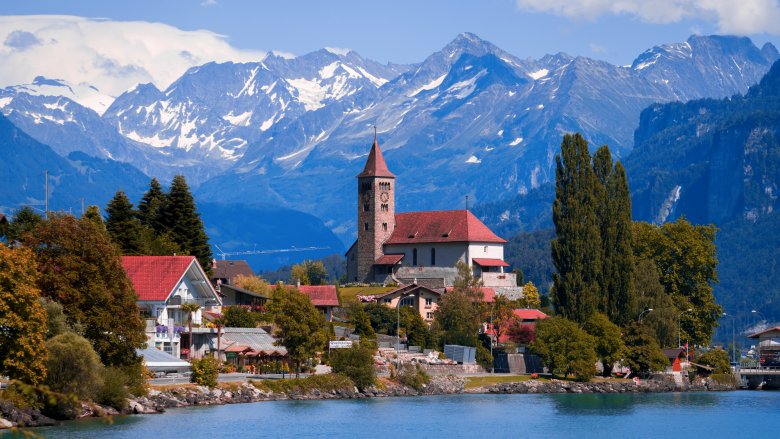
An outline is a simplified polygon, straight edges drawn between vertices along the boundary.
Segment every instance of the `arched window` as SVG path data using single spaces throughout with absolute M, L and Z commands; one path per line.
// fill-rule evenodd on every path
M 430 257 L 431 261 L 431 266 L 435 266 L 436 264 L 436 253 L 435 248 L 431 248 L 431 253 Z
M 418 263 L 417 256 L 417 248 L 413 248 L 413 258 L 412 256 L 413 261 L 412 265 L 415 266 L 417 266 L 417 261 Z

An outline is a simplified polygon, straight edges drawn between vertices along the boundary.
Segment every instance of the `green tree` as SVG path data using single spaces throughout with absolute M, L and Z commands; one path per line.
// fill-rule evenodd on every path
M 102 367 L 99 357 L 88 340 L 72 332 L 65 332 L 45 342 L 48 353 L 46 364 L 48 375 L 45 382 L 50 389 L 62 393 L 76 395 L 80 400 L 94 399 L 103 382 Z
M 664 370 L 668 364 L 668 360 L 662 352 L 657 342 L 648 328 L 635 322 L 633 322 L 626 327 L 624 340 L 626 347 L 626 354 L 624 360 L 624 364 L 630 368 L 632 375 L 646 377 L 649 373 Z
M 39 302 L 40 292 L 37 286 L 38 273 L 32 252 L 28 248 L 10 249 L 0 242 L 0 374 L 30 384 L 39 384 L 46 376 L 44 338 L 46 331 L 46 312 Z
M 584 328 L 587 333 L 594 337 L 595 343 L 595 351 L 602 364 L 603 376 L 607 377 L 611 375 L 612 370 L 615 363 L 623 358 L 626 348 L 623 341 L 620 327 L 611 322 L 609 318 L 604 314 L 600 313 L 594 313 L 587 321 Z
M 191 382 L 195 383 L 202 386 L 206 386 L 212 388 L 217 386 L 217 381 L 219 370 L 219 364 L 218 360 L 212 357 L 204 357 L 206 358 L 192 360 L 192 369 Z
M 294 265 L 291 270 L 291 277 L 293 282 L 298 281 L 304 285 L 320 285 L 327 279 L 328 273 L 322 261 L 305 260 L 303 263 Z
M 401 307 L 400 313 L 401 315 L 401 327 L 406 333 L 408 345 L 413 346 L 419 346 L 424 349 L 431 346 L 432 340 L 428 326 L 424 321 L 417 310 L 411 307 Z
M 43 221 L 43 217 L 38 214 L 29 206 L 25 206 L 16 212 L 9 223 L 7 230 L 7 239 L 9 243 L 16 240 L 22 240 L 25 236 L 28 233 L 35 229 L 38 224 Z
M 185 303 L 179 306 L 181 311 L 187 313 L 188 319 L 189 345 L 190 352 L 188 357 L 191 361 L 194 357 L 192 349 L 194 345 L 193 340 L 193 332 L 192 327 L 193 319 L 193 315 L 201 309 L 200 305 L 191 301 L 190 303 Z
M 602 284 L 603 304 L 601 308 L 614 323 L 625 324 L 633 320 L 633 315 L 630 311 L 634 309 L 636 305 L 634 278 L 635 268 L 633 252 L 633 227 L 630 194 L 625 171 L 621 163 L 617 161 L 613 172 L 609 175 L 604 192 L 606 208 L 605 216 L 600 218 L 603 251 L 602 260 Z
M 515 274 L 516 278 L 516 286 L 523 286 L 524 282 L 524 274 L 523 272 L 520 268 L 516 268 L 511 271 Z
M 714 241 L 716 230 L 715 226 L 693 225 L 682 217 L 675 222 L 657 226 L 645 223 L 634 223 L 634 250 L 636 257 L 651 260 L 657 265 L 660 275 L 660 281 L 667 293 L 671 295 L 679 313 L 690 308 L 693 312 L 686 312 L 682 314 L 681 324 L 683 337 L 698 345 L 708 345 L 722 311 L 721 307 L 715 303 L 712 285 L 717 282 L 717 253 Z
M 83 331 L 82 335 L 89 340 L 105 365 L 112 366 L 125 366 L 139 363 L 140 359 L 134 350 L 143 346 L 146 341 L 143 322 L 136 304 L 137 297 L 122 265 L 118 248 L 112 243 L 107 232 L 86 217 L 79 220 L 69 215 L 52 215 L 49 219 L 39 224 L 32 233 L 27 234 L 24 243 L 36 253 L 38 271 L 40 275 L 37 284 L 43 296 L 56 301 L 62 305 L 69 322 Z
M 258 276 L 245 276 L 239 274 L 233 281 L 234 285 L 238 287 L 246 290 L 255 292 L 261 294 L 267 295 L 270 293 L 270 289 L 269 285 L 262 277 Z
M 197 211 L 194 199 L 183 175 L 178 175 L 173 178 L 170 190 L 167 195 L 164 202 L 158 209 L 158 220 L 162 231 L 170 233 L 171 239 L 187 254 L 195 256 L 206 271 L 210 272 L 212 253 L 204 227 L 203 223 Z
M 84 213 L 83 217 L 92 221 L 101 228 L 105 229 L 105 225 L 104 220 L 100 212 L 100 208 L 95 205 L 89 205 Z
M 561 154 L 556 157 L 556 194 L 553 205 L 553 221 L 555 225 L 556 237 L 551 243 L 553 261 L 557 272 L 553 276 L 553 284 L 552 295 L 557 312 L 569 319 L 582 323 L 594 312 L 598 309 L 600 288 L 602 245 L 599 225 L 596 214 L 598 203 L 597 178 L 592 167 L 587 143 L 580 134 L 566 134 L 561 145 Z
M 441 333 L 440 339 L 443 344 L 453 344 L 469 346 L 477 346 L 477 337 L 484 313 L 482 299 L 481 282 L 471 274 L 471 269 L 460 260 L 457 265 L 458 273 L 454 282 L 453 290 L 443 295 L 434 314 L 434 324 L 437 331 Z
M 365 311 L 360 303 L 352 302 L 348 307 L 348 315 L 354 325 L 354 333 L 358 335 L 363 339 L 376 339 L 376 334 L 368 314 Z
M 377 303 L 368 303 L 363 308 L 364 312 L 368 315 L 372 327 L 376 333 L 390 335 L 396 335 L 397 323 L 398 322 L 396 310 L 390 308 L 384 305 Z
M 42 297 L 38 300 L 46 313 L 46 319 L 47 325 L 46 338 L 47 340 L 68 331 L 77 332 L 72 329 L 68 323 L 61 304 L 47 298 Z
M 334 349 L 330 355 L 330 360 L 333 372 L 345 375 L 350 378 L 358 389 L 362 390 L 374 385 L 376 378 L 376 373 L 374 367 L 374 355 L 376 351 L 376 346 L 372 343 L 361 339 L 361 344 L 353 344 L 352 348 L 342 349 Z
M 731 374 L 732 372 L 730 365 L 729 355 L 725 350 L 716 348 L 709 351 L 699 356 L 696 360 L 697 363 L 708 366 L 713 367 L 713 373 L 718 374 Z
M 490 307 L 490 315 L 492 324 L 495 334 L 495 341 L 500 340 L 508 331 L 511 326 L 516 320 L 513 312 L 515 308 L 523 307 L 514 302 L 503 295 L 496 295 L 493 303 Z M 538 292 L 537 294 L 537 301 L 538 299 Z
M 166 196 L 159 182 L 156 178 L 152 178 L 149 188 L 143 196 L 138 204 L 138 217 L 142 225 L 152 230 L 157 234 L 163 234 L 165 231 L 159 221 L 159 214 L 161 206 L 165 203 Z
M 118 191 L 106 207 L 107 217 L 105 226 L 111 238 L 120 248 L 124 255 L 139 255 L 143 253 L 143 248 L 141 238 L 141 225 L 137 218 L 133 205 L 123 191 Z
M 224 314 L 213 319 L 211 323 L 217 328 L 217 343 L 216 358 L 221 364 L 222 360 L 221 356 L 222 348 L 221 343 L 223 327 L 224 329 L 227 325 L 228 321 Z
M 666 293 L 659 280 L 660 274 L 657 267 L 652 261 L 645 259 L 639 259 L 636 263 L 635 283 L 637 294 L 637 305 L 633 311 L 634 317 L 638 316 L 641 311 L 650 308 L 653 312 L 645 313 L 642 322 L 652 333 L 661 347 L 677 347 L 677 320 L 678 314 L 677 307 L 670 295 Z
M 259 321 L 259 314 L 251 311 L 245 307 L 239 306 L 229 306 L 223 308 L 222 312 L 225 319 L 225 326 L 233 328 L 256 328 Z
M 578 381 L 589 381 L 595 373 L 596 358 L 594 338 L 578 327 L 576 323 L 563 317 L 554 316 L 538 322 L 536 328 L 536 338 L 533 345 L 534 351 L 540 355 L 544 363 L 553 374 L 565 377 L 571 375 Z
M 289 358 L 296 363 L 296 376 L 300 373 L 302 362 L 315 356 L 316 353 L 323 350 L 328 340 L 326 329 L 327 323 L 322 313 L 316 309 L 307 296 L 294 289 L 287 288 L 278 284 L 267 307 L 278 329 L 275 335 L 277 339 L 276 344 L 284 346 L 287 350 Z

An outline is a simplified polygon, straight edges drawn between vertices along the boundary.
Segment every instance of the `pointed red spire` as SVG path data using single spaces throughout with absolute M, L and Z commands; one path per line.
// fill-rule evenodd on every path
M 396 178 L 389 170 L 384 159 L 376 137 L 375 138 L 363 171 L 358 176 L 358 178 L 365 177 L 375 177 Z

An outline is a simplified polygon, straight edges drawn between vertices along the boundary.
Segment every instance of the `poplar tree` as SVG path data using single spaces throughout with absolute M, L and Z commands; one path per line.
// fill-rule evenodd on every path
M 158 211 L 158 219 L 161 229 L 170 233 L 171 238 L 185 253 L 195 256 L 206 271 L 210 271 L 212 254 L 202 220 L 197 212 L 194 199 L 189 189 L 184 176 L 178 174 L 173 180 L 170 190 Z
M 631 212 L 630 192 L 624 167 L 618 161 L 608 181 L 607 189 L 609 210 L 608 214 L 607 241 L 605 247 L 605 253 L 608 263 L 604 265 L 604 277 L 606 284 L 608 303 L 604 310 L 613 322 L 620 324 L 626 324 L 633 320 L 633 312 L 636 308 L 635 265 L 633 251 L 633 222 Z
M 106 207 L 107 217 L 105 226 L 113 242 L 117 244 L 124 255 L 138 255 L 143 253 L 143 245 L 141 239 L 141 228 L 132 204 L 126 194 L 122 191 L 118 191 Z
M 556 195 L 553 205 L 553 219 L 557 236 L 551 243 L 553 261 L 557 271 L 553 276 L 552 295 L 557 312 L 569 319 L 582 324 L 592 313 L 598 309 L 601 272 L 602 247 L 600 229 L 596 214 L 598 202 L 597 193 L 598 180 L 592 166 L 587 143 L 580 134 L 566 134 L 561 145 L 561 154 L 556 157 Z

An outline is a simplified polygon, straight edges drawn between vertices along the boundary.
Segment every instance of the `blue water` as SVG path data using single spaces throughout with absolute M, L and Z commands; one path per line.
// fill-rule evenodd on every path
M 157 415 L 116 417 L 110 424 L 103 420 L 74 421 L 58 427 L 32 430 L 46 437 L 59 438 L 185 438 L 190 439 L 228 437 L 242 438 L 255 437 L 368 437 L 375 438 L 426 437 L 432 438 L 565 437 L 631 438 L 648 437 L 677 438 L 722 438 L 747 437 L 759 439 L 780 438 L 780 392 L 739 391 L 720 393 L 537 395 L 468 395 L 328 401 L 287 401 L 176 409 Z

